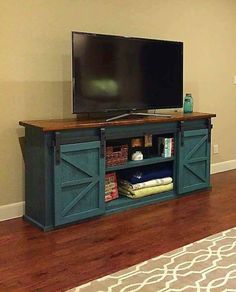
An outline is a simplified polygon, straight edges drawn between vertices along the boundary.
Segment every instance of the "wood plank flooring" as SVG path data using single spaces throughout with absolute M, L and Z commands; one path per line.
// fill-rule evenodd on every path
M 11 220 L 0 223 L 0 291 L 63 291 L 102 276 L 119 270 L 172 250 L 205 237 L 236 226 L 236 170 L 223 173 L 212 176 L 212 190 L 199 192 L 179 199 L 140 208 L 113 215 L 102 217 L 54 231 L 45 233 L 20 219 Z

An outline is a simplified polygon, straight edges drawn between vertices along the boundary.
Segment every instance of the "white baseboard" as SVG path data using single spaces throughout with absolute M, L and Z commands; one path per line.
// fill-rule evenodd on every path
M 16 203 L 0 206 L 0 221 L 3 221 L 15 218 L 21 217 L 24 215 L 25 203 L 24 201 Z M 231 170 L 236 169 L 236 160 L 232 160 L 228 161 L 218 163 L 212 164 L 211 165 L 211 174 L 214 174 L 222 172 Z
M 236 160 L 228 160 L 230 161 L 219 162 L 221 163 L 216 163 L 211 165 L 211 174 L 213 174 L 227 171 L 231 170 L 236 169 Z
M 0 206 L 0 221 L 3 221 L 15 218 L 22 217 L 24 213 L 25 202 L 19 202 L 17 203 Z

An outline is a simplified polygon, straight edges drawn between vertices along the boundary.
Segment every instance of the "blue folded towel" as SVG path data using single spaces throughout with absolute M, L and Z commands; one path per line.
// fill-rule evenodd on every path
M 119 176 L 122 179 L 128 180 L 130 183 L 134 184 L 144 182 L 149 180 L 167 177 L 173 177 L 173 169 L 172 165 L 152 165 L 148 166 L 145 166 L 141 168 L 137 169 L 128 169 L 124 171 L 123 170 Z

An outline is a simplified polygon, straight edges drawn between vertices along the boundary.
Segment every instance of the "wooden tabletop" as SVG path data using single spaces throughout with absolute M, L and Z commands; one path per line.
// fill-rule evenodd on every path
M 209 118 L 216 117 L 216 114 L 204 113 L 195 112 L 191 113 L 185 114 L 181 112 L 171 112 L 171 117 L 142 116 L 133 116 L 112 121 L 107 122 L 105 119 L 89 119 L 85 118 L 79 119 L 73 118 L 75 119 L 60 119 L 42 120 L 20 121 L 19 124 L 25 127 L 33 127 L 40 128 L 43 132 L 66 130 L 72 129 L 91 128 L 97 128 L 115 126 L 136 125 L 140 124 L 153 123 L 174 122 L 179 121 L 185 121 L 192 120 L 205 119 Z

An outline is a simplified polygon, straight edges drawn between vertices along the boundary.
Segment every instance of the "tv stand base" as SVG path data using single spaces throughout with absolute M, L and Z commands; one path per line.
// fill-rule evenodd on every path
M 163 117 L 169 118 L 173 117 L 169 114 L 164 114 L 158 113 L 160 114 L 150 113 L 134 112 L 130 112 L 128 113 L 127 113 L 119 115 L 106 119 L 106 123 L 107 122 L 118 119 L 132 115 L 141 116 L 150 116 Z
M 171 199 L 176 199 L 188 193 L 199 190 L 210 188 L 210 160 L 211 138 L 211 119 L 216 114 L 196 113 L 173 113 L 172 118 L 159 118 L 151 117 L 139 119 L 135 113 L 130 120 L 121 119 L 114 122 L 105 122 L 105 118 L 95 119 L 75 119 L 35 121 L 21 121 L 20 125 L 25 126 L 25 146 L 24 151 L 27 168 L 25 179 L 25 214 L 24 219 L 46 231 L 58 228 L 70 223 L 75 223 L 83 220 L 147 205 Z M 106 203 L 104 197 L 105 192 L 106 174 L 112 172 L 124 172 L 129 169 L 139 170 L 148 165 L 152 168 L 166 167 L 172 170 L 174 181 L 173 190 L 137 199 L 132 199 L 121 195 L 115 200 Z M 133 138 L 144 138 L 145 135 L 153 135 L 153 146 L 149 156 L 139 161 L 128 161 L 121 165 L 110 166 L 106 165 L 106 146 L 126 143 L 131 146 Z M 156 151 L 158 137 L 172 137 L 174 142 L 174 154 L 170 157 L 160 157 Z

